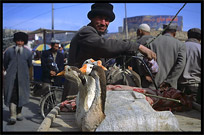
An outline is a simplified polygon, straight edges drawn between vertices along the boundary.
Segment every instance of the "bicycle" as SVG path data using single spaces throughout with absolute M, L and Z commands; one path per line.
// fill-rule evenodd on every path
M 60 103 L 61 103 L 62 96 L 64 88 L 65 87 L 53 86 L 49 86 L 49 88 L 48 92 L 41 97 L 40 104 L 40 112 L 42 117 L 45 118 L 52 109 Z

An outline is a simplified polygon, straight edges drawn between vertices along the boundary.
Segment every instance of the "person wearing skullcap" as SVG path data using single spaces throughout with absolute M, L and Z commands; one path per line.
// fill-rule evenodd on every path
M 26 45 L 28 41 L 28 36 L 26 33 L 22 32 L 18 32 L 14 34 L 13 42 L 14 41 L 16 45 L 10 47 L 4 52 L 3 63 L 5 72 L 6 70 L 6 75 L 5 75 L 3 88 L 4 92 L 4 104 L 9 107 L 10 117 L 8 123 L 9 124 L 15 124 L 16 120 L 21 121 L 23 120 L 22 111 L 23 106 L 25 106 L 29 101 L 30 90 L 29 69 L 32 65 L 32 53 L 27 47 L 23 46 Z
M 150 34 L 151 29 L 149 25 L 145 23 L 143 23 L 139 25 L 137 31 L 137 37 L 136 42 L 145 46 L 149 48 L 149 46 L 147 44 L 148 41 L 154 37 L 151 35 Z M 141 85 L 142 87 L 146 87 L 148 84 L 152 82 L 151 78 L 147 72 L 148 71 L 144 70 L 144 66 L 140 63 L 135 63 L 135 60 L 131 61 L 131 63 L 133 70 L 137 72 L 140 75 L 141 79 Z M 138 55 L 138 56 L 143 59 L 143 54 L 142 56 L 140 52 Z M 155 62 L 156 64 L 156 61 Z
M 178 84 L 178 89 L 189 95 L 192 94 L 194 95 L 194 99 L 197 103 L 201 104 L 201 30 L 198 28 L 193 28 L 189 30 L 188 29 L 187 36 L 188 34 L 188 38 L 185 43 L 186 45 L 186 64 L 182 74 L 179 79 Z
M 154 38 L 152 37 L 154 36 L 150 35 L 150 30 L 151 30 L 149 25 L 144 23 L 142 24 L 140 24 L 137 30 L 137 38 L 138 36 L 137 41 L 139 44 L 146 45 L 147 44 L 147 40 L 150 38 Z
M 151 50 L 157 53 L 157 61 L 159 68 L 158 72 L 157 73 L 155 76 L 155 82 L 161 91 L 168 90 L 168 88 L 172 87 L 176 89 L 177 89 L 177 82 L 185 66 L 186 60 L 186 45 L 182 42 L 175 38 L 177 29 L 177 25 L 176 24 L 173 24 L 169 25 L 163 25 L 163 27 L 164 31 L 163 31 L 162 35 L 158 36 L 150 45 Z M 155 89 L 155 87 L 153 83 L 152 83 L 148 86 L 152 89 Z
M 42 94 L 47 92 L 49 86 L 53 84 L 55 86 L 62 86 L 63 82 L 63 78 L 58 77 L 55 75 L 63 70 L 64 70 L 64 56 L 60 51 L 59 49 L 60 41 L 53 38 L 52 37 L 50 44 L 51 42 L 51 48 L 47 50 L 42 51 L 41 60 L 42 73 L 43 91 L 42 89 L 43 93 Z

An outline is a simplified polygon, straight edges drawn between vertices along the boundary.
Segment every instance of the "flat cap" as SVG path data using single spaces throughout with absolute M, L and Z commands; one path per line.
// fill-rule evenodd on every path
M 177 30 L 177 27 L 179 27 L 175 24 L 171 24 L 168 26 L 167 24 L 163 24 L 163 28 L 164 30 L 167 26 L 169 27 L 165 30 Z
M 139 25 L 139 28 L 137 29 L 143 30 L 147 32 L 150 32 L 150 28 L 148 24 L 143 24 Z

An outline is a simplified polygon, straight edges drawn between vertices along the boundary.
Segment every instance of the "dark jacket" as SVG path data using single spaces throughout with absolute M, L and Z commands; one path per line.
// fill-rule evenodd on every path
M 151 35 L 143 35 L 142 37 L 138 38 L 136 42 L 139 44 L 141 44 L 145 46 L 146 45 L 148 40 L 151 38 L 153 38 L 153 36 Z
M 97 60 L 103 58 L 112 58 L 117 56 L 123 53 L 127 53 L 133 51 L 137 51 L 139 46 L 139 44 L 131 42 L 126 42 L 122 40 L 110 39 L 106 39 L 101 36 L 93 27 L 88 25 L 89 26 L 85 26 L 80 29 L 73 38 L 70 44 L 69 57 L 68 64 L 72 66 L 81 67 L 84 61 L 90 58 L 92 58 L 95 60 Z
M 146 80 L 145 76 L 150 76 L 148 72 L 145 70 L 144 69 L 144 65 L 139 62 L 135 63 L 137 62 L 133 61 L 132 60 L 131 64 L 133 68 L 134 71 L 140 75 L 142 84 L 142 87 L 145 87 L 149 85 L 150 83 Z M 149 42 L 153 39 L 153 36 L 151 35 L 144 35 L 140 37 L 139 37 L 136 42 L 145 46 L 148 48 L 150 48 L 150 46 L 146 44 Z M 138 53 L 138 56 L 143 59 L 144 56 L 140 53 Z
M 20 54 L 16 54 L 15 49 L 16 45 L 12 47 L 8 48 L 4 54 L 4 59 L 3 64 L 4 62 L 4 68 L 6 72 L 6 74 L 4 80 L 4 102 L 6 106 L 8 106 L 10 102 L 14 85 L 14 82 L 16 78 L 16 73 L 18 76 L 18 88 L 19 95 L 18 106 L 20 107 L 28 103 L 29 101 L 30 90 L 29 75 L 29 69 L 32 65 L 32 52 L 26 48 L 24 46 L 23 52 L 20 56 Z
M 51 61 L 47 58 L 52 57 L 53 59 L 53 56 L 51 50 L 51 49 L 47 50 L 46 50 L 42 52 L 41 59 L 42 75 L 42 81 L 48 83 L 50 83 L 52 78 L 50 75 L 50 71 L 53 70 L 54 70 L 52 66 L 51 68 L 51 63 L 48 61 Z M 56 72 L 58 73 L 63 70 L 64 70 L 64 55 L 58 51 L 57 54 L 56 59 L 56 63 L 59 70 Z M 55 81 L 59 80 L 57 78 L 59 77 L 54 77 Z

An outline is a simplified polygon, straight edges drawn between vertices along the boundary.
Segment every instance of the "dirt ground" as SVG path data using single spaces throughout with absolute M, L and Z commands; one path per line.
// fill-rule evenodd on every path
M 181 112 L 173 112 L 177 119 L 179 123 L 180 128 L 183 132 L 187 132 L 191 131 L 196 132 L 201 132 L 201 112 L 196 110 L 189 110 L 191 111 Z

